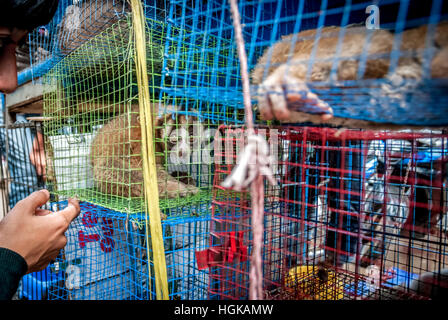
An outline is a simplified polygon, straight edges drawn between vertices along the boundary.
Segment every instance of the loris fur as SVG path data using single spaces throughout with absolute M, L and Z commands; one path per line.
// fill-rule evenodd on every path
M 99 191 L 103 193 L 125 197 L 140 197 L 144 195 L 143 178 L 142 139 L 138 105 L 134 105 L 129 112 L 125 112 L 117 116 L 104 125 L 97 133 L 91 145 L 90 158 L 95 184 Z M 171 198 L 182 197 L 197 193 L 199 189 L 193 185 L 183 183 L 169 174 L 164 166 L 164 155 L 167 144 L 159 141 L 155 146 L 157 178 L 159 194 L 162 198 Z M 156 129 L 155 136 L 160 139 L 170 133 L 162 132 L 171 127 L 163 125 L 172 120 L 172 113 L 162 116 L 153 116 L 153 125 Z M 152 104 L 152 114 L 157 115 L 157 104 Z M 177 123 L 182 123 L 184 117 L 177 115 Z
M 285 36 L 271 47 L 266 49 L 264 53 L 259 59 L 251 74 L 251 83 L 258 86 L 257 99 L 261 118 L 267 120 L 275 119 L 288 122 L 302 122 L 306 121 L 319 122 L 331 120 L 333 113 L 332 108 L 308 88 L 307 82 L 387 78 L 389 72 L 390 56 L 394 42 L 394 34 L 386 30 L 369 30 L 364 26 L 349 26 L 345 28 L 339 52 L 337 50 L 341 35 L 341 27 L 329 26 L 321 29 L 319 38 L 317 40 L 317 29 L 308 30 Z M 397 67 L 391 76 L 405 78 L 419 78 L 422 74 L 422 51 L 425 47 L 425 38 L 428 26 L 421 27 L 407 30 L 403 32 L 400 50 L 403 55 L 399 58 Z M 434 37 L 434 45 L 435 53 L 432 60 L 431 69 L 431 77 L 436 78 L 448 78 L 448 65 L 446 57 L 448 56 L 448 23 L 442 22 L 437 25 Z M 358 77 L 358 68 L 360 57 L 367 50 L 366 62 L 363 73 Z M 336 64 L 335 79 L 329 79 L 335 58 L 339 58 Z M 314 60 L 311 64 L 311 71 L 309 67 L 314 49 Z

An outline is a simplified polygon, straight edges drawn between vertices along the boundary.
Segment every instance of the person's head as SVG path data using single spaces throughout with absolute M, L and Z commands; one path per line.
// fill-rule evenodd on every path
M 5 93 L 12 93 L 17 87 L 17 72 L 15 52 L 17 46 L 20 42 L 25 40 L 26 35 L 35 28 L 41 25 L 47 24 L 51 19 L 55 13 L 58 5 L 58 0 L 0 0 L 0 92 Z

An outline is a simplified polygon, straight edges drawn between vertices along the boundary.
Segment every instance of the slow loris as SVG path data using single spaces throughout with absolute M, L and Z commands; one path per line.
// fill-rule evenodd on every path
M 394 43 L 394 35 L 386 30 L 369 30 L 363 26 L 350 26 L 345 28 L 339 52 L 337 52 L 338 44 L 342 36 L 340 27 L 330 26 L 321 29 L 320 37 L 316 41 L 317 29 L 303 31 L 299 33 L 286 36 L 265 51 L 259 60 L 251 75 L 252 83 L 258 86 L 257 98 L 261 117 L 266 120 L 276 119 L 289 122 L 310 121 L 316 122 L 327 121 L 333 117 L 333 111 L 330 105 L 321 99 L 309 89 L 306 82 L 329 81 L 332 67 L 336 68 L 335 76 L 337 80 L 378 79 L 388 76 L 390 56 Z M 421 77 L 422 54 L 419 50 L 425 47 L 426 26 L 403 32 L 401 51 L 409 53 L 406 57 L 400 57 L 394 73 L 403 78 L 416 78 Z M 448 24 L 443 22 L 437 26 L 434 41 L 436 51 L 432 61 L 431 70 L 431 76 L 435 78 L 448 77 L 448 47 L 447 43 Z M 367 54 L 364 72 L 358 78 L 358 66 L 360 57 L 366 50 Z M 314 61 L 310 61 L 314 53 Z
M 129 112 L 125 112 L 106 123 L 97 133 L 91 145 L 90 157 L 95 184 L 100 192 L 125 197 L 140 197 L 144 195 L 143 180 L 142 140 L 138 106 L 134 105 Z M 191 125 L 192 117 L 177 116 L 173 120 L 172 113 L 162 116 L 154 116 L 155 137 L 157 142 L 155 147 L 157 176 L 159 193 L 160 197 L 170 198 L 181 197 L 198 193 L 198 188 L 192 185 L 184 183 L 170 175 L 164 166 L 164 153 L 170 146 L 170 142 L 176 142 L 176 130 L 175 125 L 188 129 Z M 153 114 L 157 115 L 157 104 L 152 104 Z

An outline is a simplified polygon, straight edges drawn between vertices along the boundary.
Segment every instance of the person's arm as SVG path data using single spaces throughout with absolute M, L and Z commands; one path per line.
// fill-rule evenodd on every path
M 67 244 L 67 239 L 64 233 L 68 228 L 72 220 L 76 218 L 80 211 L 79 204 L 77 200 L 70 199 L 66 208 L 57 212 L 52 212 L 40 208 L 49 200 L 50 195 L 47 190 L 41 190 L 33 193 L 26 198 L 18 202 L 15 206 L 0 223 L 0 248 L 5 248 L 3 258 L 0 262 L 1 267 L 8 272 L 0 277 L 0 287 L 5 287 L 5 296 L 0 296 L 0 298 L 7 299 L 12 291 L 16 290 L 18 285 L 17 278 L 21 278 L 23 274 L 42 270 L 46 268 L 50 262 L 56 258 L 60 251 Z M 26 270 L 22 261 L 10 251 L 22 257 L 26 265 Z
M 46 159 L 44 145 L 44 138 L 42 134 L 43 133 L 37 132 L 35 137 L 33 141 L 32 150 L 31 150 L 29 155 L 31 163 L 35 166 L 36 172 L 38 176 L 43 176 L 45 180 L 46 168 Z
M 13 296 L 17 289 L 21 278 L 26 274 L 28 267 L 26 262 L 22 256 L 13 251 L 9 249 L 4 248 L 0 248 L 0 300 L 10 300 Z

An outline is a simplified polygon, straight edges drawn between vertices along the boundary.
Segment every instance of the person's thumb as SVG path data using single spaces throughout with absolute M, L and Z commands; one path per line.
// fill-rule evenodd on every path
M 48 190 L 44 189 L 37 191 L 34 192 L 26 198 L 20 201 L 18 204 L 21 208 L 21 212 L 30 214 L 34 214 L 36 209 L 44 205 L 50 198 L 50 194 Z
M 59 215 L 63 217 L 66 222 L 66 226 L 68 229 L 68 227 L 73 220 L 78 216 L 80 212 L 80 208 L 78 200 L 73 199 L 69 199 L 67 207 L 62 210 L 55 213 L 55 215 Z

